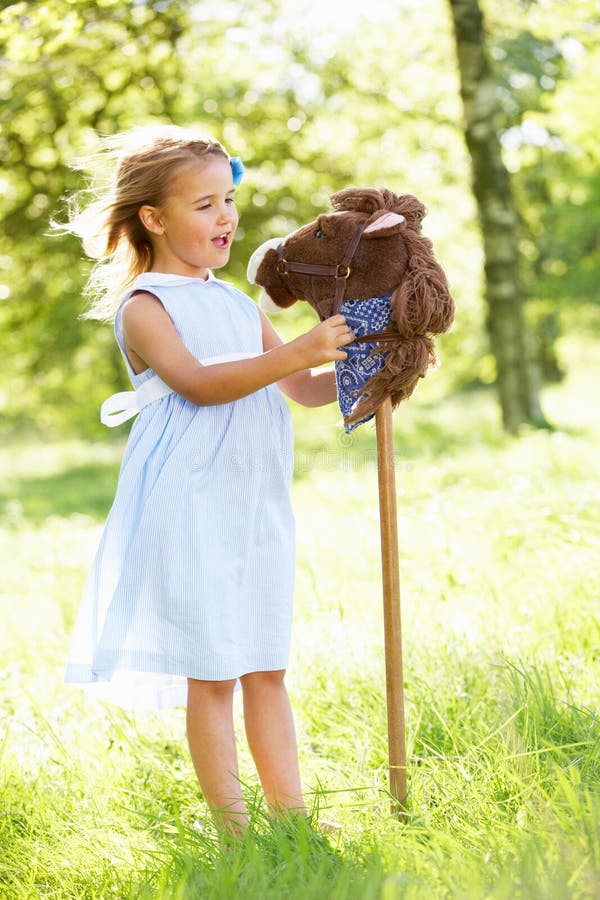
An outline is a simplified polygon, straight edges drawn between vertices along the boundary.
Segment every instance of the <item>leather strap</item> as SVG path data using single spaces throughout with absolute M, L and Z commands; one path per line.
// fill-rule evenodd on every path
M 329 277 L 335 277 L 335 292 L 333 306 L 330 315 L 334 315 L 338 313 L 343 302 L 346 282 L 351 273 L 350 265 L 360 241 L 366 223 L 361 223 L 353 235 L 346 249 L 341 263 L 329 266 L 298 261 L 288 261 L 284 256 L 286 242 L 282 242 L 277 249 L 277 270 L 280 275 L 286 276 L 291 273 L 304 274 Z M 319 315 L 322 320 L 326 317 L 317 306 Z
M 341 263 L 334 265 L 313 264 L 299 261 L 289 261 L 284 256 L 286 242 L 281 242 L 277 248 L 277 270 L 280 275 L 286 276 L 291 273 L 312 275 L 335 278 L 335 292 L 333 306 L 330 315 L 339 313 L 344 297 L 346 282 L 351 273 L 350 264 L 359 245 L 366 223 L 361 223 L 357 229 L 347 247 Z M 373 333 L 354 338 L 356 343 L 376 342 L 381 343 L 396 341 L 402 337 L 398 332 Z M 322 320 L 326 318 L 319 308 L 319 303 L 317 310 Z
M 354 342 L 360 343 L 373 342 L 391 342 L 402 338 L 402 335 L 398 332 L 383 332 L 379 333 L 372 333 L 356 337 Z

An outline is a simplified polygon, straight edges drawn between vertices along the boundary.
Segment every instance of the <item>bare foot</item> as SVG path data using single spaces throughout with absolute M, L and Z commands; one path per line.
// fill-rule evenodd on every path
M 336 834 L 342 832 L 342 824 L 332 821 L 325 820 L 321 820 L 317 822 L 317 830 L 318 830 L 325 834 Z

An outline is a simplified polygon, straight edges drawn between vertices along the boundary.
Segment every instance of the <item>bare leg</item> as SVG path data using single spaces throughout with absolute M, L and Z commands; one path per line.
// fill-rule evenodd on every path
M 254 759 L 268 806 L 272 812 L 296 812 L 303 815 L 307 814 L 301 787 L 296 738 L 292 712 L 284 681 L 285 669 L 271 672 L 254 672 L 241 677 L 243 691 L 245 726 L 248 743 Z
M 233 721 L 233 692 L 235 681 L 203 681 L 188 678 L 187 727 L 187 736 L 193 763 L 201 788 L 217 826 L 234 835 L 242 834 L 249 822 L 241 792 Z

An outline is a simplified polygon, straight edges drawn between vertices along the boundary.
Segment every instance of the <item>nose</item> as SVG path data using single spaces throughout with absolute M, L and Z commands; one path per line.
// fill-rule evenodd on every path
M 219 221 L 224 224 L 228 223 L 235 219 L 236 213 L 235 205 L 231 204 L 224 203 L 220 205 L 219 212 Z

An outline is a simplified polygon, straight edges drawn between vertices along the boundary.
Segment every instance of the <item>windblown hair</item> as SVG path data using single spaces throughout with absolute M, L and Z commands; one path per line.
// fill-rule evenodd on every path
M 385 398 L 390 395 L 394 409 L 402 400 L 411 396 L 420 378 L 424 377 L 429 367 L 438 365 L 432 336 L 447 331 L 454 318 L 454 305 L 444 271 L 434 257 L 431 241 L 421 234 L 421 223 L 427 212 L 426 208 L 416 197 L 407 194 L 399 196 L 388 190 L 362 189 L 349 188 L 336 193 L 331 198 L 333 208 L 338 211 L 354 210 L 370 214 L 383 209 L 400 214 L 407 220 L 402 236 L 407 252 L 407 266 L 400 282 L 391 295 L 392 322 L 381 334 L 398 334 L 397 340 L 389 340 L 375 348 L 374 354 L 385 353 L 385 366 L 369 380 L 366 394 L 346 422 L 351 423 L 375 411 Z
M 165 200 L 174 174 L 188 162 L 213 154 L 221 155 L 229 161 L 229 155 L 217 140 L 177 126 L 147 126 L 105 139 L 98 154 L 76 162 L 77 168 L 90 168 L 112 163 L 108 182 L 103 188 L 93 187 L 74 197 L 69 204 L 69 223 L 61 229 L 76 234 L 81 238 L 87 255 L 98 260 L 92 271 L 86 287 L 89 305 L 82 317 L 109 321 L 113 319 L 120 301 L 138 275 L 151 269 L 153 262 L 153 247 L 148 234 L 137 213 L 142 205 L 160 206 Z M 91 194 L 91 202 L 85 202 Z

